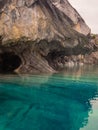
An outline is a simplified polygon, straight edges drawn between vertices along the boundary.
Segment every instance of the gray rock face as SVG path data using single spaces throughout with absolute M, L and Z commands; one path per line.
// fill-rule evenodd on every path
M 10 70 L 16 70 L 20 72 L 47 72 L 55 70 L 55 66 L 59 63 L 57 61 L 55 64 L 55 59 L 59 59 L 59 57 L 63 57 L 66 55 L 73 55 L 84 54 L 92 50 L 93 46 L 89 46 L 89 41 L 87 35 L 91 34 L 90 33 L 90 29 L 89 28 L 81 17 L 77 12 L 69 3 L 67 0 L 0 0 L 0 53 L 1 71 L 6 69 L 7 68 Z M 6 61 L 10 62 L 9 67 L 6 62 Z M 14 64 L 14 59 L 15 61 L 19 62 Z M 10 57 L 11 55 L 12 59 L 10 61 Z M 17 64 L 19 64 L 18 68 L 17 66 L 16 68 Z M 6 60 L 6 55 L 8 56 Z M 5 66 L 4 68 L 2 67 Z
M 63 13 L 64 13 L 64 14 L 69 20 L 70 24 L 72 27 L 72 28 L 81 33 L 85 35 L 88 35 L 90 33 L 90 29 L 86 24 L 85 22 L 78 13 L 70 4 L 67 0 L 51 0 L 53 1 L 53 5 L 57 8 Z
M 57 39 L 58 41 L 62 41 L 64 44 L 66 36 L 67 38 L 71 37 L 75 34 L 74 30 L 81 33 L 82 34 L 87 35 L 90 33 L 90 29 L 89 28 L 85 23 L 84 21 L 74 8 L 71 6 L 67 0 L 20 0 L 1 0 L 0 5 L 1 5 L 0 10 L 1 14 L 0 15 L 0 35 L 3 36 L 3 42 L 5 42 L 9 40 L 16 40 L 22 38 L 20 37 L 25 37 L 33 41 L 39 41 L 45 39 L 46 39 L 49 41 Z

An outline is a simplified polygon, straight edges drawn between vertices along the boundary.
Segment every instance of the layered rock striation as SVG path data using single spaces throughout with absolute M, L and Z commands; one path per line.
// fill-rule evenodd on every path
M 91 43 L 91 39 L 90 34 L 91 30 L 90 29 L 86 24 L 85 22 L 78 13 L 70 4 L 67 0 L 0 0 L 0 71 L 3 72 L 7 72 L 16 71 L 22 73 L 26 73 L 31 72 L 29 73 L 44 72 L 53 72 L 56 70 L 65 66 L 66 62 L 68 63 L 70 61 L 70 57 L 80 57 L 78 56 L 84 57 L 85 54 L 90 54 L 96 47 L 95 43 Z

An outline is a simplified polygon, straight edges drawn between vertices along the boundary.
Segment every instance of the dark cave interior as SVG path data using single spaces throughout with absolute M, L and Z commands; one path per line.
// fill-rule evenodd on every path
M 0 71 L 1 73 L 5 73 L 14 72 L 14 70 L 18 68 L 21 64 L 21 60 L 19 56 L 12 52 L 5 52 L 1 54 L 0 55 Z

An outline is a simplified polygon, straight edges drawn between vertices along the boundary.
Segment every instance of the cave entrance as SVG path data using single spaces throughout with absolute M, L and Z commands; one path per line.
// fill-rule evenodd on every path
M 0 54 L 0 71 L 3 73 L 15 72 L 13 71 L 18 68 L 21 64 L 21 60 L 20 57 L 12 52 L 7 52 Z

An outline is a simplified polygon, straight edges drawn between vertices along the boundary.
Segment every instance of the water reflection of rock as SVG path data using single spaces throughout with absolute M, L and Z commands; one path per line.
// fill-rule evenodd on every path
M 2 124 L 5 129 L 6 130 L 8 129 L 21 130 L 27 129 L 30 130 L 78 130 L 82 127 L 87 124 L 89 115 L 90 110 L 91 111 L 92 107 L 90 103 L 90 100 L 94 98 L 96 94 L 98 87 L 95 82 L 84 82 L 80 80 L 73 80 L 64 75 L 54 74 L 56 75 L 47 76 L 43 75 L 42 77 L 40 76 L 28 76 L 24 78 L 24 80 L 19 79 L 22 77 L 13 78 L 13 81 L 8 83 L 2 82 L 0 86 L 0 122 L 2 117 L 3 122 Z
M 31 84 L 42 84 L 47 82 L 49 77 L 52 75 L 50 74 L 45 75 L 47 74 L 36 75 L 24 74 L 22 75 L 21 73 L 20 75 L 16 74 L 11 74 L 13 75 L 10 74 L 8 75 L 0 75 L 0 82 L 7 83 L 15 84 L 18 85 L 27 86 L 31 86 Z
M 52 79 L 49 80 L 49 85 L 48 92 L 49 92 L 55 95 L 55 94 L 58 95 L 58 100 L 59 100 L 60 100 L 60 103 L 62 102 L 62 104 L 60 104 L 59 103 L 59 101 L 58 102 L 57 104 L 59 104 L 61 112 L 62 111 L 63 111 L 62 113 L 64 117 L 64 127 L 61 129 L 75 130 L 79 130 L 79 129 L 87 124 L 89 115 L 89 112 L 92 111 L 92 107 L 90 103 L 90 100 L 94 98 L 96 94 L 96 91 L 98 94 L 98 85 L 97 87 L 96 83 L 92 83 L 86 82 L 86 83 L 82 81 L 82 82 L 78 80 L 78 81 L 67 79 L 66 80 L 65 76 L 58 75 L 55 79 L 54 82 L 51 81 Z M 59 126 L 61 124 L 58 124 L 58 128 Z M 59 111 L 58 114 L 59 115 Z
M 76 79 L 81 79 L 81 77 L 85 77 L 83 76 L 88 77 L 88 81 L 90 79 L 91 81 L 93 76 L 95 79 L 98 75 L 98 66 L 96 65 L 84 65 L 82 66 L 76 66 L 69 68 L 71 67 L 67 67 L 60 72 L 65 76 L 68 76 L 68 74 L 71 78 Z

